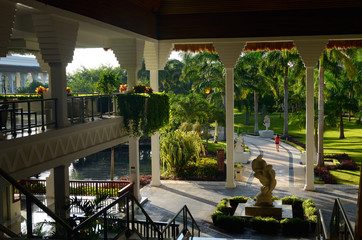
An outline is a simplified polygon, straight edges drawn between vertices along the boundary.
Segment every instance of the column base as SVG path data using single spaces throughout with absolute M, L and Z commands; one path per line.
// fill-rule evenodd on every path
M 155 181 L 151 181 L 150 185 L 154 187 L 160 187 L 162 185 L 159 179 L 157 182 L 157 180 Z
M 236 184 L 234 180 L 231 182 L 227 181 L 226 186 L 224 186 L 228 189 L 232 189 L 236 188 Z
M 311 186 L 305 185 L 303 189 L 305 191 L 315 191 L 315 187 L 313 185 Z

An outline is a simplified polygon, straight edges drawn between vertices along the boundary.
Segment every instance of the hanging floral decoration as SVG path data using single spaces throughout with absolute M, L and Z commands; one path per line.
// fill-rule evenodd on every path
M 42 93 L 49 91 L 47 90 L 49 89 L 42 86 L 38 86 L 40 87 L 36 88 L 35 92 L 40 95 L 44 94 Z
M 126 84 L 122 85 L 120 85 L 119 90 L 120 93 L 122 93 L 126 91 L 128 90 L 126 89 L 128 89 Z
M 66 87 L 66 92 L 67 94 L 71 94 L 72 92 L 70 87 Z
M 128 134 L 132 136 L 139 137 L 143 135 L 151 136 L 155 132 L 168 123 L 169 119 L 169 98 L 167 94 L 163 93 L 152 93 L 152 88 L 141 85 L 134 87 L 132 92 L 118 95 L 118 105 L 119 115 L 123 117 L 124 126 Z

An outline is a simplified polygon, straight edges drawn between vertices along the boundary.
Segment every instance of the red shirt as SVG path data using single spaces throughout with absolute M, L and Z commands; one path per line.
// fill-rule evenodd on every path
M 280 137 L 275 137 L 275 143 L 278 143 L 278 145 L 280 141 Z

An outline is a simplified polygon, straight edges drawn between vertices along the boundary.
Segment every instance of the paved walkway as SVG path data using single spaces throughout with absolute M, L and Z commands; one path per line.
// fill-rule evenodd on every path
M 340 198 L 344 206 L 351 221 L 355 222 L 358 186 L 334 185 L 316 185 L 316 191 L 303 191 L 304 182 L 305 166 L 300 164 L 300 154 L 298 150 L 286 144 L 282 143 L 280 147 L 280 152 L 277 152 L 273 140 L 252 136 L 245 136 L 245 143 L 251 151 L 251 155 L 249 159 L 249 163 L 244 165 L 243 172 L 243 182 L 237 182 L 236 189 L 225 189 L 225 182 L 197 181 L 183 181 L 161 180 L 162 187 L 152 187 L 148 185 L 141 190 L 141 196 L 149 198 L 144 206 L 147 212 L 150 213 L 152 219 L 156 221 L 167 221 L 173 217 L 184 205 L 187 205 L 198 224 L 201 226 L 201 237 L 252 239 L 286 239 L 282 236 L 267 236 L 255 233 L 249 229 L 242 234 L 231 234 L 223 232 L 213 226 L 211 216 L 220 200 L 223 198 L 229 198 L 235 196 L 244 196 L 253 197 L 258 194 L 260 187 L 259 180 L 254 178 L 252 174 L 250 161 L 261 153 L 268 164 L 272 164 L 275 171 L 276 171 L 277 185 L 273 193 L 277 196 L 281 197 L 294 195 L 304 199 L 311 198 L 315 201 L 317 208 L 322 209 L 325 216 L 325 220 L 329 223 L 335 198 Z

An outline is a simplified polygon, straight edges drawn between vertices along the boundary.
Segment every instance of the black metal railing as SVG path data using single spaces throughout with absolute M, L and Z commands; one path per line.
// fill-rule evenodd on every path
M 35 130 L 36 132 L 39 127 L 43 131 L 45 131 L 46 127 L 51 125 L 56 127 L 57 125 L 56 111 L 57 105 L 57 99 L 33 99 L 31 100 L 19 100 L 5 101 L 0 103 L 0 125 L 2 133 L 11 133 L 15 138 L 19 131 L 20 132 L 27 131 L 29 135 Z
M 328 238 L 333 239 L 349 239 L 354 240 L 354 232 L 351 225 L 349 220 L 346 214 L 346 212 L 339 198 L 338 197 L 335 201 L 330 224 L 329 227 L 329 234 Z
M 116 109 L 117 109 L 116 105 L 115 96 L 118 94 L 110 95 L 86 94 L 75 94 L 71 96 L 68 96 L 67 101 L 68 114 L 68 118 L 72 124 L 79 123 L 83 123 L 86 121 L 94 121 L 96 117 L 101 118 L 108 117 L 116 115 Z
M 188 235 L 192 237 L 198 235 L 196 236 L 200 237 L 200 229 L 198 225 L 191 214 L 187 206 L 185 204 L 179 211 L 169 222 L 163 229 L 161 232 L 161 236 L 163 237 L 167 237 L 175 239 L 177 239 L 180 234 L 183 234 L 184 236 L 188 236 Z M 180 225 L 181 231 L 180 233 L 175 232 L 175 226 L 177 226 Z M 170 230 L 175 233 L 173 236 L 168 236 L 167 233 L 171 231 Z
M 321 209 L 320 211 L 319 209 L 317 217 L 318 216 L 316 232 L 316 239 L 323 240 L 328 239 L 328 234 L 326 226 L 323 215 Z
M 181 234 L 191 236 L 200 235 L 200 230 L 186 205 L 167 223 L 161 222 L 154 222 L 146 212 L 138 201 L 131 193 L 133 189 L 133 184 L 128 185 L 119 191 L 119 197 L 88 218 L 81 216 L 73 216 L 66 221 L 59 217 L 50 210 L 39 200 L 8 174 L 0 168 L 0 175 L 11 184 L 17 188 L 20 192 L 26 196 L 26 232 L 27 238 L 38 237 L 43 237 L 61 239 L 118 239 L 120 235 L 128 231 L 134 232 L 140 235 L 145 239 L 155 238 L 162 239 L 177 239 Z M 33 206 L 34 204 L 50 217 L 51 220 L 35 224 L 33 222 Z M 35 231 L 36 226 L 41 227 L 49 223 L 53 227 L 47 232 L 42 232 L 38 229 Z

